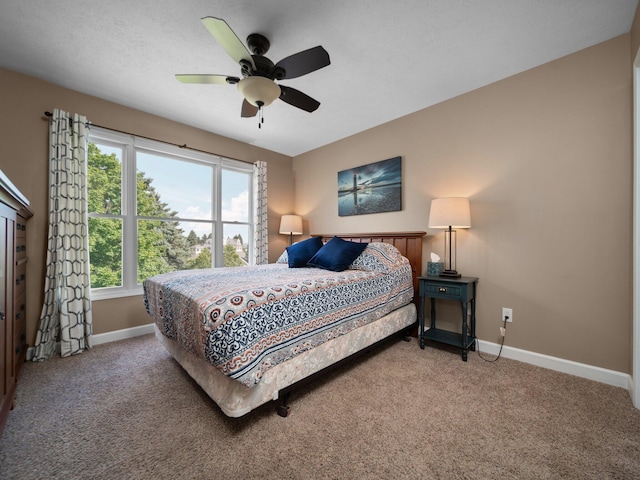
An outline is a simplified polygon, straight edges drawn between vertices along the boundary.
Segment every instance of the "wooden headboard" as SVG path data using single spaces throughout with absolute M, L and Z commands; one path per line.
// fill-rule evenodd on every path
M 381 242 L 393 244 L 400 252 L 404 256 L 408 259 L 412 268 L 412 272 L 414 288 L 414 303 L 418 306 L 419 293 L 418 278 L 421 274 L 422 266 L 422 242 L 426 232 L 423 231 L 419 232 L 401 232 L 379 233 L 370 233 L 320 234 L 312 234 L 311 237 L 321 237 L 325 242 L 336 236 L 346 240 L 361 243 Z

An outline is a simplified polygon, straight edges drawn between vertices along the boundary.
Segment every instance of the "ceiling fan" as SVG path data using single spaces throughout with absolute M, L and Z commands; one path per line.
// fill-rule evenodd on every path
M 184 83 L 205 84 L 235 84 L 244 98 L 241 110 L 241 117 L 253 117 L 260 112 L 259 128 L 263 122 L 262 109 L 278 98 L 291 105 L 309 112 L 315 111 L 321 105 L 318 101 L 298 90 L 276 83 L 276 81 L 297 78 L 329 65 L 330 61 L 329 54 L 321 45 L 286 57 L 275 64 L 263 55 L 269 50 L 270 44 L 266 37 L 257 33 L 250 34 L 247 38 L 247 48 L 224 20 L 213 17 L 205 17 L 200 20 L 232 59 L 240 65 L 242 78 L 232 76 L 213 74 L 175 74 L 176 79 Z

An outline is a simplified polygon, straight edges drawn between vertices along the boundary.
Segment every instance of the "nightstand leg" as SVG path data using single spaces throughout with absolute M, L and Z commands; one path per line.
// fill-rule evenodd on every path
M 475 290 L 474 293 L 474 298 L 470 300 L 471 306 L 471 320 L 470 318 L 471 326 L 470 324 L 471 332 L 471 338 L 473 339 L 473 343 L 470 347 L 470 351 L 475 351 L 475 346 L 476 336 L 475 329 L 476 325 L 475 308 Z
M 467 341 L 468 337 L 467 326 L 467 321 L 466 317 L 467 313 L 467 302 L 461 302 L 462 310 L 462 360 L 467 362 Z
M 431 314 L 430 322 L 431 328 L 434 329 L 436 328 L 436 314 L 435 301 L 436 301 L 435 297 L 431 297 L 431 305 L 430 316 Z
M 423 349 L 425 348 L 424 332 L 425 328 L 425 297 L 421 295 L 420 297 L 419 328 L 419 340 L 420 348 Z

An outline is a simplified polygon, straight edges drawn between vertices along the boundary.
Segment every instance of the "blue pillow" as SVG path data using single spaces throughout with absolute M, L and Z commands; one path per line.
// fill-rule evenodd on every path
M 312 237 L 308 239 L 294 244 L 286 248 L 288 256 L 288 264 L 290 268 L 306 267 L 309 260 L 320 250 L 323 245 L 321 237 Z
M 332 237 L 308 262 L 308 266 L 315 267 L 338 272 L 346 270 L 351 264 L 364 250 L 369 243 L 358 243 L 344 240 L 338 237 Z

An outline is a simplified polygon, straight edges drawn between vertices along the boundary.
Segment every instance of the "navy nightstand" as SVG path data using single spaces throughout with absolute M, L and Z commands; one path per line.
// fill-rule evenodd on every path
M 462 360 L 467 361 L 467 350 L 475 351 L 475 329 L 476 323 L 475 308 L 477 277 L 461 277 L 453 278 L 428 276 L 419 278 L 420 311 L 419 318 L 419 330 L 418 334 L 421 350 L 425 348 L 425 340 L 430 340 L 462 348 Z M 451 300 L 460 302 L 462 311 L 462 333 L 460 334 L 436 328 L 436 311 L 435 304 L 437 299 Z M 427 297 L 431 298 L 430 323 L 430 328 L 425 332 L 425 303 Z M 467 323 L 467 314 L 468 306 L 470 306 L 470 319 Z

